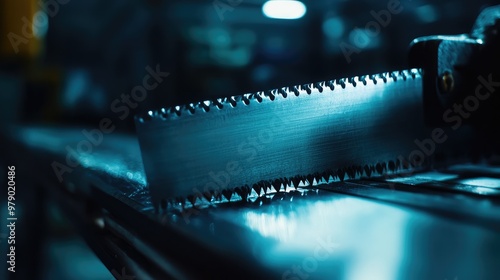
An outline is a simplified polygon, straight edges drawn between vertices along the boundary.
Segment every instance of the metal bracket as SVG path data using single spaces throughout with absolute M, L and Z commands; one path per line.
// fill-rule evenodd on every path
M 450 119 L 448 111 L 459 114 L 457 105 L 466 108 L 462 110 L 473 109 L 463 112 L 461 123 L 468 123 L 481 127 L 493 127 L 496 119 L 500 116 L 495 109 L 499 103 L 498 94 L 489 94 L 487 102 L 477 105 L 475 101 L 467 97 L 476 95 L 479 85 L 486 87 L 484 80 L 490 81 L 490 86 L 484 90 L 488 90 L 493 93 L 492 89 L 495 85 L 492 81 L 500 81 L 500 54 L 497 50 L 500 46 L 499 38 L 500 20 L 500 5 L 486 8 L 478 17 L 471 33 L 451 36 L 428 36 L 415 39 L 410 45 L 409 58 L 410 67 L 423 68 L 423 95 L 425 110 L 425 123 L 431 126 L 452 126 L 456 123 Z

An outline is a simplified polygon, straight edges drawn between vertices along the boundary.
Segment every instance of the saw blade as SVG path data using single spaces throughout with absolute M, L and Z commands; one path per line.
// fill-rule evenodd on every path
M 144 116 L 136 118 L 136 122 L 146 175 L 154 204 L 164 206 L 173 201 L 182 202 L 187 198 L 193 203 L 198 199 L 214 200 L 231 200 L 233 195 L 244 198 L 251 193 L 259 195 L 271 190 L 278 191 L 291 186 L 296 188 L 300 184 L 314 184 L 320 181 L 338 180 L 398 171 L 407 160 L 416 155 L 415 160 L 423 153 L 416 152 L 415 140 L 430 136 L 430 131 L 423 125 L 422 81 L 419 68 L 400 71 L 313 83 L 224 98 L 149 112 Z

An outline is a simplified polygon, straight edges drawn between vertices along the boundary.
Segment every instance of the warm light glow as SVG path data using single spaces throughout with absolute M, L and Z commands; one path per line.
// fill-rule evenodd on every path
M 305 14 L 307 10 L 306 6 L 302 2 L 294 0 L 271 0 L 266 2 L 263 6 L 262 10 L 265 16 L 269 18 L 282 19 L 297 19 L 302 18 Z

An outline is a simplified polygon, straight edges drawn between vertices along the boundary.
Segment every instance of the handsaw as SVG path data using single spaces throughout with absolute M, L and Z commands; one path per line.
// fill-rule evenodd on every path
M 424 123 L 425 108 L 423 95 L 424 89 L 423 76 L 425 72 L 420 68 L 318 82 L 210 100 L 151 111 L 142 116 L 135 117 L 147 180 L 154 204 L 163 208 L 173 205 L 181 205 L 242 200 L 272 192 L 286 191 L 300 187 L 309 187 L 326 182 L 372 176 L 397 176 L 396 174 L 430 167 L 457 154 L 472 141 L 466 128 L 450 131 L 428 127 Z M 423 45 L 420 41 L 414 43 L 419 47 Z

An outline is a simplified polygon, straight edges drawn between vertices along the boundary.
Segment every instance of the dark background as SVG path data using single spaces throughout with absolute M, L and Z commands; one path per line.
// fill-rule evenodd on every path
M 370 21 L 374 20 L 372 13 L 387 9 L 388 0 L 343 1 L 309 0 L 303 1 L 307 8 L 305 17 L 295 20 L 269 19 L 262 12 L 263 0 L 185 0 L 181 1 L 111 0 L 106 1 L 86 0 L 50 0 L 58 8 L 48 5 L 46 30 L 39 38 L 30 39 L 19 47 L 29 47 L 30 51 L 15 53 L 7 34 L 11 32 L 21 35 L 22 16 L 30 17 L 42 7 L 35 1 L 1 1 L 5 15 L 1 23 L 0 81 L 3 85 L 0 103 L 3 118 L 6 122 L 14 120 L 72 124 L 98 125 L 98 121 L 105 116 L 113 118 L 120 129 L 134 131 L 132 114 L 124 120 L 118 120 L 119 114 L 111 110 L 111 103 L 122 94 L 129 94 L 134 86 L 142 84 L 146 66 L 156 67 L 171 74 L 135 108 L 134 112 L 207 99 L 303 83 L 407 68 L 407 49 L 413 38 L 426 35 L 466 33 L 470 31 L 475 18 L 484 7 L 492 5 L 494 1 L 453 1 L 401 0 L 402 13 L 392 15 L 386 26 L 368 42 L 356 45 L 355 39 Z M 342 43 L 358 48 L 360 53 L 352 53 L 350 64 L 341 51 Z M 222 12 L 222 17 L 217 13 L 216 5 Z
M 97 128 L 101 119 L 109 117 L 120 131 L 134 133 L 134 115 L 151 109 L 297 84 L 408 68 L 407 52 L 410 42 L 415 38 L 428 35 L 469 33 L 479 12 L 497 1 L 417 0 L 401 0 L 402 13 L 392 14 L 386 27 L 381 27 L 379 33 L 363 44 L 356 40 L 369 22 L 374 21 L 373 14 L 387 9 L 388 0 L 335 0 L 302 0 L 308 10 L 304 17 L 294 20 L 272 19 L 265 17 L 262 11 L 263 0 L 186 0 L 172 1 L 150 0 L 70 0 L 28 1 L 0 0 L 0 128 L 7 124 L 30 123 L 70 126 L 83 126 Z M 60 210 L 50 208 L 49 240 L 44 246 L 44 279 L 63 279 L 67 276 L 80 275 L 78 279 L 110 279 L 111 275 L 69 227 Z M 134 87 L 142 84 L 148 66 L 154 68 L 171 74 L 123 119 L 111 109 L 111 104 L 123 94 L 129 95 Z M 23 19 L 33 21 L 35 14 L 39 21 L 36 37 L 26 38 L 23 29 L 33 32 Z M 348 61 L 342 52 L 342 43 L 359 49 L 359 53 L 353 53 Z M 17 47 L 12 44 L 13 33 L 17 36 Z M 220 17 L 216 8 L 227 9 Z

